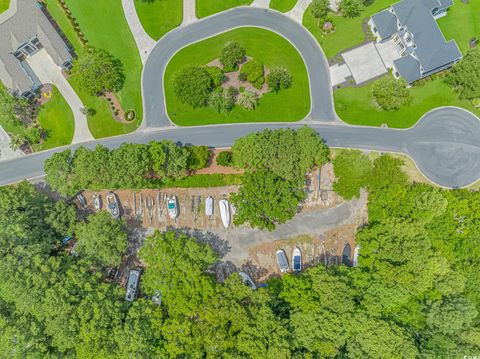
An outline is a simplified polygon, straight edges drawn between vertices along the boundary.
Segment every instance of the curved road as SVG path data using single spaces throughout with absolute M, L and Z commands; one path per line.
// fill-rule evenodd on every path
M 370 127 L 350 126 L 331 121 L 335 119 L 327 64 L 321 50 L 309 33 L 291 19 L 272 11 L 252 8 L 239 8 L 218 14 L 187 26 L 173 31 L 159 41 L 147 61 L 143 76 L 143 90 L 145 113 L 143 129 L 128 135 L 87 142 L 81 145 L 92 148 L 99 144 L 112 148 L 118 147 L 123 142 L 146 143 L 152 140 L 167 139 L 187 143 L 220 147 L 231 145 L 236 139 L 249 133 L 268 128 L 297 128 L 306 124 L 318 131 L 329 146 L 404 153 L 414 159 L 418 167 L 431 181 L 446 187 L 465 187 L 480 179 L 480 147 L 478 143 L 480 136 L 480 121 L 476 116 L 465 110 L 450 107 L 438 109 L 427 113 L 417 125 L 407 130 L 400 130 Z M 306 62 L 309 73 L 312 98 L 312 110 L 309 121 L 287 124 L 268 124 L 264 123 L 204 126 L 200 127 L 173 127 L 165 114 L 162 75 L 166 65 L 173 54 L 191 41 L 197 41 L 204 37 L 239 26 L 256 26 L 268 28 L 278 32 L 291 41 L 301 53 Z M 43 162 L 54 153 L 68 148 L 73 149 L 78 148 L 79 144 L 0 162 L 0 185 L 6 184 L 43 175 Z

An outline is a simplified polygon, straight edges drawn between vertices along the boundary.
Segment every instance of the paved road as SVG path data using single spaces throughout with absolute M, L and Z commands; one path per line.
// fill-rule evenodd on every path
M 334 121 L 336 117 L 333 107 L 333 103 L 328 64 L 324 55 L 316 40 L 312 37 L 310 33 L 298 23 L 280 13 L 264 9 L 249 7 L 239 7 L 202 19 L 187 26 L 177 28 L 162 37 L 152 51 L 145 65 L 142 78 L 145 119 L 143 123 L 143 128 L 161 127 L 171 125 L 165 110 L 163 79 L 163 73 L 171 57 L 182 48 L 190 44 L 226 31 L 239 27 L 249 26 L 266 28 L 278 33 L 290 41 L 296 48 L 302 56 L 305 62 L 309 76 L 311 99 L 311 113 L 310 118 L 313 120 Z
M 455 108 L 445 108 L 428 113 L 414 128 L 407 130 L 398 130 L 379 128 L 347 126 L 314 122 L 308 122 L 309 126 L 317 130 L 329 146 L 336 147 L 358 148 L 369 150 L 399 152 L 405 153 L 415 160 L 419 168 L 429 179 L 445 187 L 464 187 L 476 181 L 480 176 L 480 146 L 478 142 L 480 135 L 480 123 L 478 118 L 466 111 Z M 169 139 L 189 144 L 223 147 L 231 145 L 236 139 L 245 135 L 268 127 L 273 129 L 286 127 L 297 128 L 304 124 L 248 124 L 194 127 L 168 127 L 160 129 L 139 131 L 129 135 L 88 142 L 83 145 L 92 148 L 99 143 L 112 149 L 124 142 L 146 143 L 152 140 Z M 0 162 L 0 185 L 38 176 L 43 175 L 43 161 L 54 153 L 64 149 L 60 148 L 12 160 Z M 78 144 L 66 148 L 77 148 Z

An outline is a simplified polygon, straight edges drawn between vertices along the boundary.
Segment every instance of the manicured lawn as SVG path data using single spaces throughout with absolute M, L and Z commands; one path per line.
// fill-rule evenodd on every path
M 291 10 L 295 5 L 297 1 L 295 0 L 271 0 L 270 3 L 269 7 L 273 9 L 277 10 L 281 12 L 287 12 Z
M 123 88 L 117 95 L 125 110 L 135 109 L 137 113 L 137 119 L 132 125 L 124 125 L 113 120 L 109 111 L 107 102 L 87 94 L 79 88 L 74 78 L 69 80 L 75 90 L 86 106 L 92 108 L 96 111 L 96 115 L 89 119 L 89 127 L 91 132 L 96 138 L 112 136 L 130 132 L 139 126 L 142 118 L 141 79 L 142 66 L 139 54 L 135 43 L 123 13 L 121 2 L 114 0 L 105 0 L 98 2 L 66 0 L 67 4 L 79 23 L 88 40 L 90 45 L 104 49 L 117 58 L 123 63 L 126 80 Z M 76 49 L 77 53 L 81 54 L 83 50 L 65 15 L 56 0 L 46 0 L 50 12 Z
M 153 39 L 157 40 L 160 38 L 166 33 L 181 24 L 183 17 L 183 4 L 182 0 L 151 0 L 147 1 L 143 0 L 135 0 L 135 6 L 141 22 L 145 30 Z
M 244 5 L 248 5 L 254 1 L 252 0 L 196 0 L 196 14 L 198 18 L 202 18 L 231 8 Z
M 75 126 L 73 112 L 63 97 L 55 87 L 52 92 L 52 97 L 49 102 L 45 103 L 41 108 L 38 115 L 38 119 L 42 127 L 47 133 L 47 138 L 43 143 L 34 147 L 35 150 L 45 150 L 56 147 L 70 144 L 73 138 Z
M 444 35 L 447 40 L 455 39 L 462 53 L 465 54 L 469 47 L 469 40 L 474 37 L 480 37 L 480 1 L 476 0 L 470 1 L 468 5 L 459 0 L 454 2 L 454 5 L 449 10 L 446 16 L 438 20 L 438 23 Z
M 10 0 L 0 0 L 0 13 L 1 13 L 5 11 L 9 8 Z
M 255 28 L 240 28 L 191 45 L 183 49 L 173 57 L 166 70 L 165 77 L 165 90 L 168 113 L 172 121 L 179 125 L 187 126 L 220 123 L 230 123 L 268 121 L 295 121 L 303 119 L 308 113 L 310 108 L 310 102 L 308 78 L 305 66 L 300 56 L 290 43 L 278 35 L 266 30 Z M 217 58 L 225 44 L 231 41 L 238 41 L 246 50 L 247 55 L 263 62 L 266 67 L 283 66 L 289 70 L 293 77 L 293 83 L 291 88 L 281 91 L 277 94 L 269 93 L 263 95 L 256 110 L 249 111 L 237 106 L 228 114 L 220 113 L 209 107 L 200 108 L 195 110 L 188 105 L 181 103 L 174 94 L 172 83 L 174 74 L 181 69 L 189 65 L 197 65 L 202 66 Z
M 350 18 L 339 16 L 333 13 L 329 14 L 335 24 L 336 28 L 335 32 L 328 34 L 324 34 L 317 25 L 317 20 L 310 14 L 310 6 L 305 12 L 303 20 L 303 24 L 314 36 L 320 44 L 326 54 L 327 58 L 331 58 L 344 50 L 355 46 L 359 44 L 363 41 L 365 36 L 362 30 L 362 21 L 377 12 L 385 8 L 398 1 L 396 0 L 376 0 L 373 4 L 365 8 L 360 16 L 356 18 Z
M 413 126 L 425 113 L 440 106 L 456 106 L 464 108 L 473 112 L 480 116 L 480 109 L 475 109 L 469 101 L 459 99 L 456 93 L 441 79 L 437 79 L 427 83 L 421 87 L 413 87 L 411 90 L 411 103 L 397 111 L 388 112 L 380 109 L 373 103 L 373 97 L 371 92 L 372 83 L 360 88 L 346 88 L 338 90 L 334 92 L 335 107 L 337 112 L 341 119 L 350 124 L 379 126 L 383 123 L 387 123 L 389 127 L 406 128 Z

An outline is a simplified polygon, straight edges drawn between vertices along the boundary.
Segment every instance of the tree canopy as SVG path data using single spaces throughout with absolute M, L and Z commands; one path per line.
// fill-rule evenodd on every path
M 459 94 L 460 98 L 463 98 L 471 100 L 480 99 L 480 48 L 477 47 L 469 50 L 461 62 L 456 64 L 447 76 L 446 80 Z
M 175 75 L 173 82 L 174 93 L 180 100 L 194 108 L 202 107 L 206 105 L 210 94 L 213 88 L 213 82 L 212 78 L 206 69 L 203 67 L 188 66 Z
M 387 75 L 376 81 L 374 83 L 372 87 L 372 93 L 375 100 L 376 104 L 386 111 L 397 110 L 408 103 L 410 99 L 410 93 L 406 81 L 402 78 L 396 79 L 391 75 Z

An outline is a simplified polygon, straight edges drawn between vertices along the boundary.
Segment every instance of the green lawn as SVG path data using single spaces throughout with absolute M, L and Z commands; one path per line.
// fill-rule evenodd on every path
M 480 117 L 480 109 L 475 109 L 469 101 L 459 99 L 457 94 L 445 83 L 443 79 L 437 79 L 427 83 L 421 87 L 413 87 L 411 90 L 411 103 L 397 111 L 388 112 L 380 109 L 373 103 L 372 88 L 372 83 L 360 88 L 346 88 L 338 90 L 334 92 L 335 107 L 337 112 L 341 119 L 350 124 L 379 126 L 383 123 L 387 123 L 389 127 L 406 128 L 413 126 L 425 113 L 440 106 L 456 106 L 464 108 L 473 112 Z
M 222 123 L 256 122 L 261 121 L 295 121 L 303 119 L 308 113 L 310 108 L 310 102 L 308 78 L 305 66 L 302 59 L 295 49 L 289 42 L 278 35 L 266 30 L 255 28 L 240 28 L 191 45 L 183 49 L 174 56 L 167 67 L 165 74 L 165 93 L 168 113 L 172 121 L 179 125 L 189 126 Z M 291 88 L 281 91 L 277 94 L 269 93 L 263 95 L 256 110 L 249 111 L 237 106 L 228 114 L 218 113 L 211 108 L 206 107 L 195 110 L 188 105 L 181 103 L 174 94 L 171 84 L 175 73 L 188 65 L 204 65 L 217 58 L 225 44 L 231 41 L 238 41 L 246 50 L 247 55 L 263 62 L 268 69 L 277 66 L 284 66 L 290 71 L 293 77 L 293 83 Z
M 231 8 L 244 5 L 248 5 L 254 1 L 252 0 L 196 0 L 196 14 L 198 18 L 202 18 Z
M 124 125 L 113 120 L 106 101 L 90 95 L 81 90 L 74 78 L 70 78 L 70 82 L 84 104 L 96 111 L 96 115 L 89 118 L 89 127 L 93 136 L 97 138 L 124 134 L 132 131 L 139 126 L 142 118 L 141 77 L 142 65 L 137 48 L 123 13 L 121 2 L 117 0 L 105 0 L 98 2 L 66 0 L 67 4 L 79 23 L 88 40 L 90 45 L 104 49 L 123 62 L 126 78 L 125 85 L 117 95 L 125 110 L 135 109 L 137 113 L 137 120 L 132 124 Z M 81 54 L 83 50 L 80 43 L 61 8 L 56 0 L 46 0 L 48 8 L 50 12 L 74 46 L 77 53 Z
M 9 8 L 10 0 L 0 0 L 0 13 L 1 13 L 5 11 Z
M 47 138 L 43 143 L 34 147 L 35 151 L 44 150 L 56 147 L 70 144 L 73 138 L 75 125 L 73 113 L 66 101 L 55 87 L 52 92 L 53 95 L 49 102 L 45 103 L 41 108 L 38 115 L 38 120 L 42 127 L 47 133 Z
M 457 0 L 449 10 L 446 16 L 438 20 L 438 23 L 444 35 L 447 40 L 455 39 L 462 53 L 465 54 L 469 47 L 469 40 L 474 37 L 480 37 L 480 0 L 471 0 L 469 4 L 465 4 L 461 1 Z
M 297 1 L 298 0 L 271 0 L 270 3 L 269 7 L 273 9 L 277 10 L 281 12 L 287 12 L 291 10 L 295 5 Z
M 317 25 L 317 20 L 310 14 L 310 6 L 305 12 L 303 20 L 303 24 L 314 36 L 320 44 L 326 54 L 327 58 L 331 58 L 344 50 L 358 45 L 363 41 L 365 36 L 362 30 L 362 21 L 372 15 L 398 1 L 396 0 L 377 0 L 371 5 L 363 9 L 361 16 L 354 18 L 348 18 L 337 15 L 333 13 L 328 14 L 330 15 L 336 27 L 336 31 L 329 34 L 324 34 Z
M 140 20 L 145 30 L 153 39 L 157 40 L 163 36 L 166 33 L 181 24 L 183 17 L 183 4 L 182 0 L 151 0 L 147 1 L 143 0 L 135 0 L 135 6 Z

